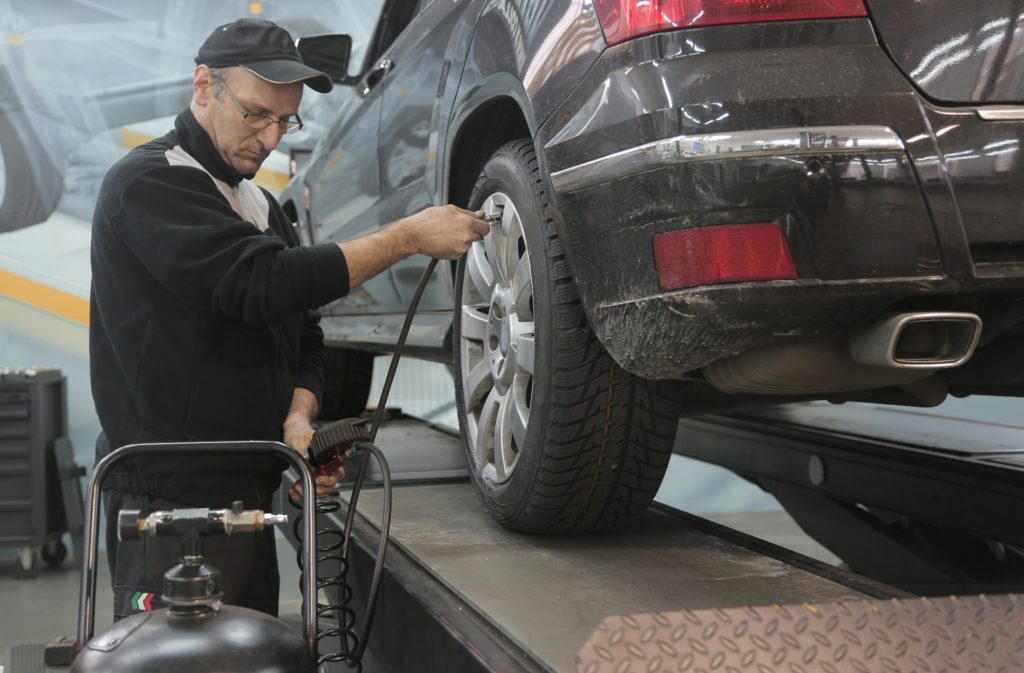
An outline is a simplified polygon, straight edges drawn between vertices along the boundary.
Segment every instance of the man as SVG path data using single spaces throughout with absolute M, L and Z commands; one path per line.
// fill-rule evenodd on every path
M 114 448 L 133 443 L 232 440 L 282 440 L 299 452 L 307 451 L 323 382 L 323 341 L 316 310 L 401 259 L 416 253 L 455 260 L 489 230 L 480 215 L 452 206 L 430 208 L 355 241 L 300 248 L 291 224 L 274 198 L 249 181 L 285 133 L 302 125 L 297 115 L 304 85 L 323 93 L 333 85 L 327 76 L 304 65 L 288 33 L 270 22 L 245 19 L 215 29 L 196 55 L 192 103 L 175 121 L 175 130 L 130 152 L 110 170 L 100 190 L 93 222 L 90 344 L 92 391 L 103 432 L 97 445 L 98 459 Z M 117 619 L 160 601 L 140 602 L 140 595 L 162 593 L 162 573 L 177 562 L 178 542 L 164 538 L 118 543 L 115 518 L 121 508 L 225 507 L 238 498 L 249 508 L 268 509 L 281 475 L 276 461 L 256 455 L 243 461 L 216 457 L 184 465 L 179 458 L 133 463 L 111 473 L 106 489 L 107 540 Z M 278 579 L 273 533 L 211 538 L 206 542 L 207 559 L 222 570 L 226 602 L 276 614 Z M 317 492 L 331 491 L 338 477 L 320 478 Z

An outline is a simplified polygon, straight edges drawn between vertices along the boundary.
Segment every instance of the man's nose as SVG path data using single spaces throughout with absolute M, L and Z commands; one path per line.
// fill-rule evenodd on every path
M 269 151 L 275 150 L 284 134 L 281 124 L 273 123 L 268 126 L 260 130 L 257 136 L 264 148 Z

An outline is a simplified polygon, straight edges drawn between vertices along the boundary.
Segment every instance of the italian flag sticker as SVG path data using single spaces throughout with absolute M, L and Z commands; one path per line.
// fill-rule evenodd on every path
M 130 603 L 132 609 L 143 611 L 152 611 L 153 609 L 152 603 L 157 594 L 145 592 L 136 592 L 132 597 Z

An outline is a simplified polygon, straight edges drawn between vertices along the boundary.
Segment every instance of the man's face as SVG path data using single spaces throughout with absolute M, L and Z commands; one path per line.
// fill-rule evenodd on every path
M 222 78 L 228 87 L 217 96 L 213 95 L 216 85 L 216 79 L 212 72 L 202 66 L 197 69 L 196 100 L 199 106 L 197 117 L 224 160 L 242 175 L 254 175 L 272 150 L 276 148 L 284 132 L 280 124 L 272 124 L 260 130 L 244 125 L 242 110 L 283 121 L 297 114 L 303 91 L 303 83 L 280 85 L 270 84 L 242 68 L 230 68 Z M 200 73 L 204 68 L 203 81 L 200 83 Z

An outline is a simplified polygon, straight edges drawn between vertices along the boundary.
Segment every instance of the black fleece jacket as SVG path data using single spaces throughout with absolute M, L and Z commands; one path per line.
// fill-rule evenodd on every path
M 306 388 L 320 397 L 323 381 L 323 341 L 316 308 L 348 293 L 348 269 L 342 252 L 334 243 L 301 248 L 294 228 L 274 198 L 247 180 L 224 161 L 190 110 L 178 115 L 173 131 L 132 151 L 111 168 L 102 185 L 93 220 L 91 250 L 92 276 L 90 331 L 91 384 L 97 413 L 110 448 L 132 443 L 231 440 L 282 440 L 282 427 L 296 386 Z M 123 470 L 112 475 L 114 489 L 155 492 L 179 466 L 166 462 L 144 473 Z M 262 472 L 270 462 L 226 462 L 223 469 Z M 98 457 L 108 451 L 100 442 Z M 220 477 L 211 473 L 211 488 Z

